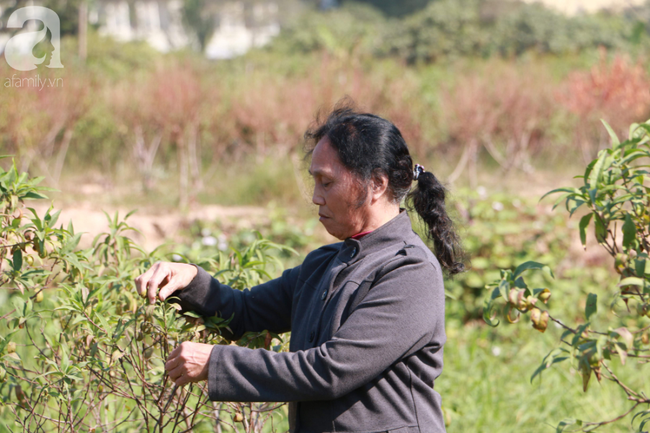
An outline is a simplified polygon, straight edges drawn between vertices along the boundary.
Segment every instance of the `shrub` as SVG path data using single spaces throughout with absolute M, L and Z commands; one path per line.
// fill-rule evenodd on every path
M 278 37 L 274 39 L 268 49 L 275 51 L 279 51 L 285 54 L 292 55 L 324 50 L 337 56 L 364 55 L 370 55 L 379 41 L 381 29 L 385 24 L 385 20 L 378 11 L 371 7 L 360 4 L 353 3 L 343 7 L 323 12 L 309 11 L 298 16 L 286 23 Z
M 573 324 L 553 313 L 546 305 L 554 292 L 555 305 L 562 305 L 562 294 L 544 287 L 534 288 L 523 278 L 526 271 L 544 269 L 553 277 L 549 267 L 534 261 L 523 262 L 514 270 L 501 270 L 501 279 L 488 286 L 493 290 L 484 308 L 485 322 L 496 327 L 501 317 L 513 324 L 529 313 L 533 328 L 543 332 L 553 322 L 563 329 L 559 347 L 551 351 L 533 374 L 531 380 L 550 367 L 558 364 L 568 368 L 568 361 L 582 375 L 583 389 L 586 393 L 592 375 L 599 381 L 605 379 L 619 387 L 630 402 L 629 410 L 615 418 L 602 421 L 564 420 L 557 427 L 557 431 L 588 431 L 618 421 L 631 412 L 640 432 L 650 423 L 650 411 L 646 410 L 650 402 L 644 387 L 647 383 L 624 384 L 615 371 L 625 368 L 640 368 L 647 363 L 650 325 L 650 219 L 650 189 L 648 182 L 650 159 L 650 123 L 632 124 L 628 140 L 621 142 L 611 128 L 606 125 L 611 137 L 611 148 L 599 151 L 598 158 L 590 162 L 581 178 L 582 184 L 579 188 L 568 187 L 556 189 L 546 194 L 563 193 L 556 205 L 563 203 L 571 216 L 584 207 L 588 211 L 580 218 L 579 229 L 582 244 L 586 245 L 588 228 L 592 227 L 596 242 L 612 257 L 614 270 L 621 276 L 616 287 L 603 287 L 595 293 L 589 293 L 578 306 L 584 305 L 584 314 Z M 609 308 L 603 311 L 603 296 Z
M 387 31 L 382 33 L 382 42 L 378 49 L 378 54 L 397 56 L 410 63 L 435 61 L 463 56 L 480 57 L 495 55 L 510 57 L 531 53 L 560 55 L 578 53 L 600 47 L 615 50 L 634 50 L 633 33 L 634 21 L 621 16 L 603 14 L 568 17 L 539 4 L 513 4 L 498 8 L 493 3 L 474 0 L 439 0 L 430 3 L 422 10 L 401 20 L 392 21 Z
M 175 431 L 236 429 L 234 423 L 242 423 L 247 432 L 260 432 L 266 423 L 273 429 L 284 419 L 278 404 L 249 404 L 208 402 L 206 383 L 179 388 L 170 381 L 164 371 L 164 363 L 173 347 L 184 341 L 190 340 L 213 344 L 229 344 L 219 330 L 228 325 L 229 318 L 201 318 L 191 312 L 179 317 L 173 303 L 147 304 L 138 297 L 133 280 L 156 260 L 168 257 L 160 251 L 145 252 L 126 235 L 131 227 L 117 216 L 109 219 L 109 231 L 96 236 L 90 248 L 83 250 L 76 248 L 81 236 L 72 226 L 56 228 L 58 213 L 50 209 L 42 216 L 24 205 L 25 200 L 45 198 L 37 185 L 41 179 L 29 179 L 26 174 L 18 174 L 15 164 L 8 171 L 0 170 L 0 284 L 10 293 L 8 302 L 4 302 L 0 325 L 0 396 L 2 400 L 2 419 L 12 419 L 21 431 L 143 431 Z M 241 251 L 197 259 L 198 263 L 236 288 L 258 284 L 268 277 L 265 268 L 272 256 L 269 251 L 285 248 L 260 238 Z M 247 334 L 238 344 L 280 351 L 287 348 L 279 336 L 263 332 Z
M 492 32 L 491 51 L 497 53 L 508 56 L 521 54 L 532 51 L 542 54 L 574 54 L 589 49 L 601 47 L 609 49 L 621 49 L 626 47 L 627 42 L 625 21 L 617 16 L 595 15 L 587 15 L 572 17 L 568 17 L 543 6 L 539 4 L 522 4 L 510 13 L 505 14 L 496 21 Z
M 482 55 L 487 47 L 488 42 L 487 33 L 481 28 L 479 4 L 479 0 L 465 0 L 461 1 L 447 0 L 431 2 L 424 10 L 406 18 L 401 22 L 394 23 L 384 35 L 383 43 L 380 49 L 381 54 L 398 56 L 410 63 L 435 61 L 447 57 L 471 56 Z

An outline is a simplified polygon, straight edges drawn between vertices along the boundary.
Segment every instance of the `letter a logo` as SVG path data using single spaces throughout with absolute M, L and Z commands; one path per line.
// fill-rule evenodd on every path
M 33 70 L 51 56 L 48 68 L 63 68 L 60 59 L 60 20 L 57 14 L 52 10 L 48 8 L 37 6 L 29 6 L 18 9 L 11 14 L 7 22 L 7 28 L 22 28 L 25 22 L 29 20 L 40 20 L 44 25 L 42 30 L 22 32 L 12 37 L 7 43 L 5 47 L 5 57 L 8 64 L 13 68 L 20 71 L 26 71 Z M 47 54 L 40 58 L 35 57 L 32 52 L 35 46 L 47 36 L 48 29 L 51 35 L 51 54 Z

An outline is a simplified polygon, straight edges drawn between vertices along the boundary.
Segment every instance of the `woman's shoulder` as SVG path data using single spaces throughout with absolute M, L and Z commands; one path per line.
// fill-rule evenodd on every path
M 382 267 L 383 272 L 415 273 L 419 274 L 421 278 L 431 281 L 432 279 L 436 280 L 442 277 L 442 271 L 440 263 L 432 252 L 425 244 L 411 243 L 407 243 L 390 259 L 386 261 Z
M 427 244 L 414 231 L 411 236 L 406 236 L 399 245 L 392 246 L 399 251 L 390 260 L 392 267 L 400 267 L 412 265 L 416 265 L 421 270 L 426 270 L 425 273 L 441 274 L 442 268 L 438 260 L 433 252 Z

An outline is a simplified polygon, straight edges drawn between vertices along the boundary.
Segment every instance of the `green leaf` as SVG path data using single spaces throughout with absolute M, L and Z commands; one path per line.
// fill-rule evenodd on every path
M 581 196 L 581 191 L 576 188 L 565 187 L 561 188 L 555 189 L 544 194 L 540 199 L 540 201 L 548 195 L 560 192 L 563 192 Z
M 627 286 L 633 285 L 644 286 L 644 280 L 640 278 L 636 277 L 627 277 L 629 278 L 625 278 L 618 283 L 618 286 L 622 287 Z
M 18 248 L 14 251 L 13 256 L 13 270 L 17 272 L 22 268 L 23 259 L 22 256 L 22 250 Z
M 641 275 L 641 276 L 645 275 L 647 271 L 650 271 L 646 265 L 648 261 L 647 258 L 639 257 L 638 256 L 635 260 L 635 271 L 637 275 Z
M 585 308 L 585 315 L 587 320 L 589 321 L 591 316 L 597 312 L 597 295 L 592 293 L 591 292 L 588 296 Z
M 53 227 L 56 223 L 58 219 L 61 212 L 61 210 L 60 210 L 51 215 L 50 217 L 50 221 L 48 222 L 48 226 Z M 49 211 L 48 212 L 49 214 Z
M 620 141 L 616 134 L 609 124 L 603 119 L 601 119 L 601 121 L 604 125 L 611 138 L 612 144 L 612 148 L 615 149 L 620 146 Z
M 48 196 L 31 191 L 27 193 L 21 196 L 22 199 L 48 199 Z
M 602 176 L 602 174 L 608 154 L 607 150 L 601 150 L 598 158 L 589 176 L 589 185 L 591 189 L 597 188 L 599 182 Z
M 554 364 L 559 363 L 568 359 L 569 359 L 569 356 L 566 356 L 566 350 L 562 349 L 553 349 L 545 356 L 540 365 L 536 370 L 531 377 L 530 382 L 532 383 L 535 377 L 539 375 L 541 379 L 541 373 L 545 370 L 549 368 Z
M 64 256 L 73 251 L 77 246 L 83 233 L 77 233 L 72 236 L 59 251 L 59 256 Z
M 582 177 L 585 183 L 585 185 L 587 185 L 587 181 L 595 164 L 596 164 L 597 160 L 592 160 L 588 165 L 585 170 L 585 174 Z
M 201 318 L 202 316 L 197 313 L 195 313 L 191 311 L 187 311 L 183 312 L 183 315 L 186 316 L 193 318 Z
M 520 264 L 515 270 L 513 277 L 515 280 L 524 272 L 531 269 L 538 269 L 547 272 L 550 276 L 554 278 L 553 272 L 551 270 L 548 266 L 538 262 L 532 261 L 527 261 L 527 262 Z
M 588 190 L 588 194 L 591 205 L 592 203 L 595 207 L 598 193 L 598 189 L 596 188 L 592 188 Z
M 569 208 L 570 213 L 569 217 L 572 217 L 575 212 L 583 205 L 586 203 L 584 200 L 580 199 L 572 199 L 572 200 L 575 204 L 570 210 Z M 568 199 L 567 202 L 567 206 L 569 202 L 569 200 Z
M 627 213 L 625 217 L 625 221 L 622 227 L 623 233 L 623 247 L 628 248 L 632 247 L 636 239 L 636 227 L 629 213 Z
M 495 327 L 499 325 L 500 321 L 496 319 L 495 304 L 491 302 L 486 301 L 484 304 L 483 313 L 483 318 L 487 325 L 491 327 Z
M 11 224 L 12 228 L 16 229 L 19 228 L 21 221 L 21 219 L 19 218 L 17 218 L 13 220 Z
M 134 209 L 129 212 L 128 212 L 124 218 L 125 221 L 132 215 L 138 211 L 138 209 Z
M 102 326 L 104 331 L 110 334 L 111 333 L 111 329 L 107 321 L 101 314 L 97 313 L 95 315 L 96 317 L 99 321 Z
M 581 242 L 584 248 L 586 249 L 586 230 L 593 215 L 594 214 L 590 213 L 581 218 L 579 225 Z
M 15 308 L 17 313 L 21 316 L 24 316 L 26 303 L 22 298 L 18 297 L 13 297 L 12 302 Z
M 566 431 L 568 427 L 575 425 L 581 425 L 581 422 L 578 420 L 570 418 L 564 420 L 559 423 L 556 429 L 556 433 L 562 433 Z
M 624 327 L 620 327 L 618 328 L 613 330 L 612 332 L 616 334 L 621 337 L 621 338 L 625 344 L 626 348 L 627 351 L 632 350 L 634 347 L 634 338 L 633 334 L 626 328 Z
M 2 357 L 5 358 L 9 358 L 16 361 L 20 362 L 22 361 L 18 353 L 14 352 L 15 353 L 6 354 Z

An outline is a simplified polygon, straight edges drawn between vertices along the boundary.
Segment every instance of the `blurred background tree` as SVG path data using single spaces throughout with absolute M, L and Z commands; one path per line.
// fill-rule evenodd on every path
M 389 17 L 403 17 L 421 10 L 427 6 L 432 0 L 405 0 L 397 2 L 388 0 L 361 0 L 357 2 L 367 4 L 379 10 Z M 350 3 L 356 3 L 353 1 L 342 0 L 340 5 L 346 5 Z
M 205 50 L 208 41 L 218 24 L 218 20 L 217 7 L 223 2 L 203 0 L 184 0 L 182 8 L 183 18 L 184 23 L 189 31 L 195 36 L 198 47 L 201 51 Z

